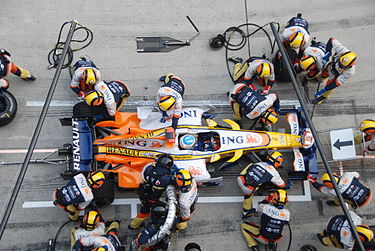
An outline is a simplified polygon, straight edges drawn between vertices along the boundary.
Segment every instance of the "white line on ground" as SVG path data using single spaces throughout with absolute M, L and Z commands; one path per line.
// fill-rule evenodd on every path
M 199 197 L 198 203 L 239 203 L 243 202 L 243 196 L 225 196 L 221 197 Z M 127 199 L 115 199 L 111 206 L 126 205 L 131 205 L 131 216 L 132 218 L 136 217 L 137 213 L 137 205 L 140 204 L 140 200 L 137 198 L 131 198 Z M 288 197 L 290 202 L 306 202 L 311 201 L 311 195 L 310 186 L 308 181 L 303 181 L 304 195 L 289 195 Z M 50 208 L 54 207 L 53 202 L 51 201 L 26 201 L 22 204 L 22 208 Z M 253 201 L 255 205 L 266 197 L 264 196 L 254 196 Z
M 27 153 L 28 149 L 1 149 L 0 152 L 0 154 L 4 154 Z M 34 149 L 33 153 L 52 153 L 58 151 L 58 149 L 56 148 L 52 148 L 50 149 Z
M 219 100 L 197 101 L 190 101 L 186 100 L 188 101 L 184 101 L 184 106 L 199 106 L 203 105 L 224 106 L 229 106 L 229 102 L 226 100 Z M 128 101 L 125 106 L 152 106 L 156 105 L 156 102 L 152 100 L 135 100 L 133 101 Z M 50 105 L 52 107 L 65 107 L 65 106 L 69 107 L 74 105 L 79 102 L 77 101 L 52 101 Z M 41 107 L 44 105 L 44 101 L 27 101 L 26 104 L 27 107 Z M 282 106 L 285 105 L 298 105 L 300 104 L 298 100 L 281 100 L 280 103 Z

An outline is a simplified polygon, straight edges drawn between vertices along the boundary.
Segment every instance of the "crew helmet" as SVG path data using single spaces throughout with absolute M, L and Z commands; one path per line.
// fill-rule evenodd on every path
M 152 218 L 160 219 L 161 218 L 165 217 L 167 214 L 167 210 L 165 206 L 163 205 L 157 205 L 153 207 L 152 210 L 151 214 Z
M 275 206 L 280 209 L 284 208 L 288 201 L 288 196 L 286 191 L 282 189 L 278 189 L 273 193 L 272 202 L 274 205 Z
M 374 236 L 374 234 L 372 230 L 371 230 L 369 226 L 362 224 L 363 225 L 358 225 L 355 227 L 357 231 L 361 241 L 364 242 L 368 242 L 372 240 Z
M 162 96 L 159 101 L 158 105 L 160 110 L 162 111 L 166 111 L 171 109 L 175 106 L 176 100 L 173 96 L 167 95 L 169 96 Z
M 86 83 L 84 84 L 90 85 L 94 85 L 97 81 L 98 80 L 95 72 L 93 68 L 87 68 L 83 71 L 82 78 L 81 76 L 82 80 Z
M 201 247 L 196 243 L 192 242 L 193 243 L 189 243 L 185 246 L 184 251 L 201 251 Z
M 100 213 L 94 210 L 91 210 L 86 213 L 85 214 L 82 220 L 84 227 L 87 231 L 92 231 L 101 220 L 101 216 Z
M 349 68 L 355 65 L 357 56 L 356 53 L 352 52 L 353 51 L 348 51 L 340 56 L 339 61 L 339 67 L 345 69 L 345 68 Z
M 304 35 L 300 32 L 295 32 L 297 33 L 293 33 L 290 37 L 289 35 L 289 44 L 291 48 L 296 49 L 297 49 L 303 46 L 305 42 L 304 39 Z
M 322 181 L 323 185 L 329 188 L 333 188 L 333 184 L 331 179 L 328 173 L 324 173 L 322 177 Z M 336 184 L 339 180 L 339 177 L 334 171 L 333 174 Z
M 93 249 L 93 251 L 107 251 L 107 248 L 102 247 L 98 247 L 98 248 Z
M 375 120 L 367 119 L 368 120 L 363 120 L 360 124 L 360 129 L 359 127 L 360 131 L 361 131 L 366 134 L 369 135 L 375 134 Z
M 277 151 L 274 151 L 270 153 L 267 157 L 267 161 L 269 162 L 276 168 L 280 167 L 283 161 L 283 157 L 281 153 Z
M 105 181 L 105 177 L 104 173 L 99 171 L 95 171 L 88 174 L 87 180 L 89 184 L 90 187 L 95 189 L 99 188 L 103 185 Z
M 97 91 L 91 91 L 85 98 L 86 103 L 90 106 L 97 106 L 101 105 L 104 101 L 104 97 L 102 93 L 103 92 Z
M 316 58 L 314 56 L 308 55 L 310 56 L 304 56 L 300 61 L 300 65 L 303 70 L 306 71 L 316 68 Z
M 266 79 L 268 79 L 270 77 L 271 73 L 271 67 L 270 63 L 266 62 L 262 63 L 256 68 L 257 75 L 261 78 Z
M 268 108 L 266 111 L 261 114 L 261 121 L 265 124 L 273 124 L 277 123 L 278 119 L 278 115 L 274 108 Z
M 177 185 L 183 193 L 184 192 L 188 192 L 191 188 L 192 181 L 193 179 L 191 173 L 187 170 L 183 169 L 179 171 L 178 172 L 176 175 L 176 181 Z
M 187 134 L 180 137 L 179 143 L 181 148 L 184 149 L 193 149 L 195 145 L 197 140 L 194 136 L 190 134 Z
M 159 165 L 161 165 L 167 167 L 168 169 L 172 169 L 173 165 L 174 165 L 174 161 L 173 157 L 168 154 L 162 153 L 164 154 L 159 155 L 156 159 L 156 166 Z

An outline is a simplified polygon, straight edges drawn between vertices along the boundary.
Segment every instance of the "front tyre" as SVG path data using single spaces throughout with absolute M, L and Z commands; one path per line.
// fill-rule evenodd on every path
M 15 98 L 11 93 L 7 91 L 3 91 L 0 95 L 0 126 L 3 126 L 9 124 L 14 118 L 16 114 L 17 110 L 17 102 Z

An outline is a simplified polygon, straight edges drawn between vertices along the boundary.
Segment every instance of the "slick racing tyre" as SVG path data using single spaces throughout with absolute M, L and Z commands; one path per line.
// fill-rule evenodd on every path
M 278 51 L 272 61 L 272 62 L 274 66 L 275 73 L 275 77 L 276 81 L 281 82 L 290 82 L 291 80 L 287 70 L 281 58 L 280 52 Z M 290 48 L 286 48 L 286 51 L 292 63 L 295 62 L 295 61 L 297 57 L 297 52 L 294 50 Z
M 0 126 L 3 126 L 9 124 L 14 118 L 16 114 L 17 110 L 17 102 L 15 98 L 11 93 L 7 91 L 3 91 L 0 95 Z
M 111 204 L 114 200 L 114 185 L 115 187 L 113 176 L 112 174 L 108 174 L 110 175 L 106 175 L 106 179 L 104 183 L 101 187 L 97 189 L 93 189 L 94 198 L 97 206 L 103 206 Z

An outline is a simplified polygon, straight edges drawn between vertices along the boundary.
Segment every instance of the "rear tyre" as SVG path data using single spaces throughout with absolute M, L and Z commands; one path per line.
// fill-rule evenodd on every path
M 285 66 L 280 56 L 280 52 L 278 51 L 272 61 L 273 65 L 274 65 L 275 75 L 276 81 L 281 82 L 290 82 L 291 80 L 286 67 Z M 295 62 L 295 61 L 297 57 L 297 53 L 294 49 L 288 48 L 286 48 L 286 51 L 292 63 Z
M 16 114 L 17 110 L 17 102 L 15 98 L 11 93 L 7 91 L 3 91 L 0 95 L 0 126 L 3 126 L 9 124 L 14 118 Z
M 114 179 L 112 174 L 108 174 L 110 175 L 106 175 L 106 179 L 103 185 L 98 189 L 93 189 L 94 198 L 97 206 L 103 206 L 111 204 L 114 200 Z

